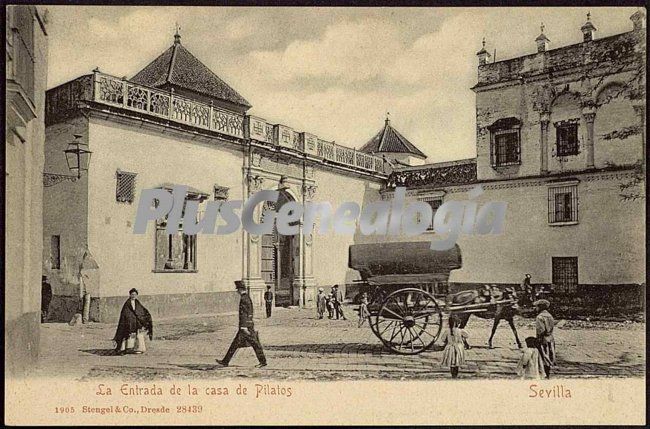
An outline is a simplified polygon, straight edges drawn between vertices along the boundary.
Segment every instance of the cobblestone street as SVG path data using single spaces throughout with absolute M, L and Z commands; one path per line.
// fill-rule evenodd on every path
M 349 305 L 346 310 L 349 320 L 317 320 L 314 310 L 276 308 L 271 319 L 259 318 L 261 311 L 256 312 L 256 325 L 270 365 L 257 370 L 255 356 L 251 348 L 240 350 L 228 368 L 221 368 L 214 360 L 223 356 L 237 330 L 237 315 L 199 315 L 189 318 L 154 321 L 154 341 L 147 343 L 148 351 L 141 355 L 113 356 L 111 339 L 115 329 L 115 325 L 94 323 L 75 326 L 57 323 L 43 324 L 41 330 L 41 359 L 35 375 L 42 376 L 60 375 L 84 380 L 96 378 L 114 377 L 126 380 L 157 380 L 190 378 L 205 379 L 241 377 L 318 380 L 359 379 L 428 379 L 449 377 L 448 371 L 440 366 L 441 355 L 440 346 L 416 356 L 405 356 L 394 354 L 385 349 L 367 325 L 357 329 L 356 312 Z M 559 365 L 554 372 L 555 377 L 618 377 L 645 376 L 645 345 L 645 323 L 588 322 L 561 321 L 555 330 Z M 467 352 L 468 365 L 461 370 L 461 378 L 515 378 L 515 368 L 520 353 L 507 323 L 503 321 L 496 334 L 493 349 L 486 348 L 491 322 L 472 317 L 467 327 L 473 348 Z M 516 318 L 520 339 L 535 333 L 532 319 Z

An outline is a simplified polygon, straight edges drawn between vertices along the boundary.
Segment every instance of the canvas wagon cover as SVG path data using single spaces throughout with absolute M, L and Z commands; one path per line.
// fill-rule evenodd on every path
M 462 264 L 461 252 L 459 246 L 455 245 L 452 249 L 441 251 L 431 250 L 429 241 L 420 241 L 418 242 L 400 242 L 357 244 L 349 246 L 349 267 L 358 271 L 363 280 L 379 283 L 407 284 L 432 282 L 440 279 L 440 276 L 448 276 L 451 270 L 461 268 Z

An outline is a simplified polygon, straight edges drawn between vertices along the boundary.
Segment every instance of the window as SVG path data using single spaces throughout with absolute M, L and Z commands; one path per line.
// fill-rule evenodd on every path
M 555 291 L 559 293 L 573 293 L 577 292 L 578 278 L 578 257 L 552 257 L 552 282 L 555 287 Z
M 168 219 L 167 216 L 163 219 L 156 222 L 155 242 L 155 272 L 197 272 L 197 236 L 183 233 L 183 225 L 181 220 L 178 232 L 171 234 L 167 234 L 166 228 Z M 202 201 L 207 198 L 207 195 L 188 192 L 187 200 L 197 200 Z M 183 208 L 182 218 L 184 218 L 185 210 Z M 199 210 L 198 217 L 202 211 Z
M 12 61 L 15 61 L 15 73 L 14 78 L 22 87 L 30 100 L 34 101 L 34 70 L 35 66 L 34 49 L 34 23 L 33 6 L 23 5 L 13 6 L 13 17 L 14 37 L 12 42 L 14 49 Z
M 515 164 L 519 163 L 519 131 L 501 131 L 494 134 L 494 149 L 495 153 L 494 156 L 495 166 L 502 166 Z
M 551 187 L 548 191 L 548 222 L 551 224 L 576 223 L 578 222 L 578 207 L 577 184 L 575 185 Z
M 136 177 L 136 173 L 131 173 L 118 170 L 116 173 L 116 201 L 120 202 L 131 203 L 133 202 L 135 197 Z
M 520 132 L 521 122 L 516 118 L 512 117 L 498 120 L 488 127 L 491 134 L 490 150 L 491 154 L 491 163 L 493 167 L 497 167 L 511 165 L 515 165 L 520 163 Z
M 556 128 L 556 152 L 557 156 L 565 156 L 576 155 L 579 153 L 578 146 L 578 120 L 572 120 L 570 121 L 565 121 L 554 124 Z
M 224 201 L 228 200 L 229 193 L 229 189 L 230 188 L 217 185 L 213 185 L 214 200 L 217 201 Z
M 434 218 L 437 210 L 442 204 L 442 198 L 438 197 L 424 197 L 419 200 L 425 202 L 431 206 L 432 212 L 431 224 L 427 227 L 427 231 L 434 231 Z M 418 212 L 417 222 L 420 223 L 420 217 Z
M 50 254 L 52 269 L 60 269 L 61 265 L 60 241 L 60 235 L 52 235 L 51 238 L 51 254 Z

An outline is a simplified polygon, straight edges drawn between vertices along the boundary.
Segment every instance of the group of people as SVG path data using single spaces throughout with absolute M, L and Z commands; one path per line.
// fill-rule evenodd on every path
M 555 320 L 549 311 L 550 303 L 543 298 L 532 303 L 537 313 L 535 321 L 536 335 L 525 339 L 526 346 L 523 350 L 517 366 L 517 374 L 524 378 L 550 378 L 552 368 L 555 364 L 555 342 L 553 334 Z M 129 291 L 129 297 L 122 307 L 117 329 L 113 340 L 116 352 L 121 355 L 128 353 L 142 353 L 146 350 L 145 337 L 153 338 L 153 325 L 151 313 L 138 301 L 138 290 L 134 288 Z M 258 368 L 266 366 L 267 362 L 258 334 L 254 327 L 253 316 L 253 304 L 245 286 L 239 280 L 235 285 L 240 296 L 239 311 L 239 328 L 230 346 L 223 359 L 217 359 L 218 363 L 224 367 L 228 365 L 238 349 L 244 347 L 252 347 L 259 361 Z M 451 315 L 448 320 L 448 329 L 444 329 L 440 338 L 445 346 L 443 354 L 442 365 L 450 369 L 452 378 L 457 378 L 461 367 L 466 364 L 466 341 L 469 333 L 459 327 L 457 316 Z M 325 295 L 323 287 L 318 289 L 317 310 L 319 319 L 323 318 L 326 310 L 330 319 L 341 317 L 346 320 L 342 307 L 343 295 L 336 284 L 329 294 Z M 359 309 L 359 327 L 368 316 L 368 296 L 364 292 Z M 267 317 L 270 317 L 269 302 L 266 295 Z
M 326 311 L 329 319 L 334 319 L 332 318 L 347 320 L 342 307 L 344 300 L 342 292 L 337 284 L 331 287 L 331 293 L 325 294 L 324 289 L 325 288 L 319 287 L 316 299 L 318 319 L 323 319 Z
M 550 305 L 549 301 L 542 299 L 533 303 L 537 313 L 535 321 L 536 335 L 525 339 L 526 347 L 523 348 L 517 367 L 517 373 L 520 377 L 534 379 L 550 378 L 552 368 L 555 364 L 555 342 L 553 334 L 555 320 L 549 311 Z M 440 340 L 446 345 L 443 354 L 442 365 L 450 369 L 452 378 L 457 378 L 461 367 L 466 364 L 466 346 L 465 341 L 469 336 L 466 330 L 459 328 L 457 318 L 452 314 L 448 321 L 448 329 L 443 330 Z

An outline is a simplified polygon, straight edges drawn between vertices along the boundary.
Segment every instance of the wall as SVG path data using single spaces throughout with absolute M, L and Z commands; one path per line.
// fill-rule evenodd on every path
M 47 36 L 37 15 L 33 21 L 34 48 L 32 53 L 34 57 L 33 79 L 34 87 L 33 105 L 36 118 L 24 122 L 16 114 L 15 97 L 7 105 L 7 119 L 5 131 L 5 153 L 6 159 L 5 186 L 5 263 L 6 269 L 4 294 L 5 302 L 5 335 L 8 340 L 5 349 L 5 380 L 26 374 L 37 359 L 39 346 L 42 261 L 42 183 L 44 131 L 44 98 L 47 81 Z M 7 75 L 7 84 L 13 78 L 23 81 L 25 71 L 14 62 L 15 69 Z M 31 8 L 36 15 L 42 12 L 32 6 L 21 5 L 8 8 L 7 28 L 11 28 L 10 21 L 15 8 Z M 14 40 L 14 45 L 21 42 Z
M 215 139 L 203 141 L 191 140 L 191 134 L 173 133 L 161 127 L 146 129 L 130 123 L 123 124 L 92 117 L 90 127 L 90 149 L 94 152 L 90 171 L 88 223 L 89 247 L 101 270 L 101 281 L 98 297 L 127 297 L 129 288 L 136 287 L 142 297 L 170 294 L 232 292 L 235 280 L 241 279 L 242 273 L 241 262 L 242 252 L 240 231 L 229 235 L 214 235 L 200 234 L 197 238 L 197 273 L 154 273 L 155 229 L 151 221 L 144 235 L 133 234 L 133 228 L 141 190 L 170 183 L 187 185 L 209 194 L 212 201 L 214 185 L 230 187 L 229 200 L 242 200 L 242 153 Z M 132 204 L 116 202 L 116 173 L 118 169 L 136 174 L 136 198 Z
M 314 249 L 313 253 L 314 275 L 318 286 L 328 287 L 334 284 L 342 284 L 349 283 L 354 279 L 359 278 L 356 271 L 348 269 L 348 247 L 360 239 L 357 227 L 355 234 L 335 235 L 331 229 L 329 233 L 322 235 L 318 232 L 314 234 L 313 245 Z M 366 179 L 341 174 L 321 168 L 315 168 L 315 178 L 318 189 L 313 202 L 330 202 L 334 212 L 343 202 L 356 202 L 362 210 L 367 203 L 379 200 L 379 184 L 374 184 Z M 316 223 L 317 228 L 320 223 Z
M 87 243 L 88 233 L 88 174 L 84 171 L 81 178 L 73 182 L 65 180 L 44 188 L 43 193 L 44 212 L 43 217 L 43 251 L 42 255 L 49 281 L 52 286 L 53 295 L 63 300 L 70 301 L 78 300 L 81 295 L 78 274 L 79 266 Z M 75 140 L 74 134 L 82 135 L 81 142 L 88 144 L 89 125 L 86 117 L 78 115 L 46 127 L 45 172 L 66 175 L 77 175 L 76 171 L 69 171 L 64 151 L 70 143 Z M 60 235 L 60 269 L 49 268 L 51 259 L 51 237 L 55 235 Z M 53 310 L 61 306 L 57 304 L 58 298 L 50 303 Z M 62 316 L 55 316 L 57 311 L 53 311 L 51 320 L 62 320 Z M 89 164 L 92 170 L 95 160 L 94 153 Z
M 548 224 L 548 181 L 537 179 L 510 181 L 506 183 L 483 183 L 484 194 L 472 200 L 477 202 L 479 208 L 488 201 L 505 201 L 507 205 L 504 233 L 499 235 L 460 235 L 458 241 L 462 254 L 463 268 L 453 271 L 449 281 L 459 283 L 491 283 L 520 284 L 525 273 L 531 273 L 533 283 L 552 283 L 551 256 L 578 256 L 578 284 L 599 285 L 640 284 L 645 282 L 645 214 L 643 201 L 621 202 L 619 185 L 630 179 L 623 173 L 602 172 L 576 175 L 578 181 L 578 225 L 554 226 Z M 468 200 L 467 193 L 473 186 L 447 188 L 443 201 Z M 418 237 L 398 237 L 388 240 L 411 241 L 430 240 L 435 236 L 435 232 L 427 232 Z M 410 200 L 418 198 L 411 195 Z
M 640 158 L 643 150 L 640 134 L 636 132 L 626 138 L 606 138 L 607 134 L 617 131 L 624 133 L 640 123 L 633 109 L 629 91 L 620 91 L 621 86 L 634 90 L 636 73 L 643 64 L 635 51 L 645 51 L 643 32 L 633 31 L 602 39 L 564 47 L 545 52 L 478 66 L 478 84 L 473 88 L 476 92 L 477 138 L 477 173 L 479 180 L 500 179 L 537 175 L 541 173 L 541 132 L 540 113 L 550 112 L 546 153 L 548 172 L 577 171 L 587 168 L 587 124 L 584 114 L 584 106 L 595 106 L 594 141 L 595 168 L 611 165 L 632 165 Z M 520 146 L 521 163 L 517 165 L 492 168 L 490 154 L 490 131 L 486 128 L 497 120 L 505 117 L 517 117 L 521 122 Z M 579 119 L 579 155 L 556 157 L 556 132 L 554 123 L 566 119 Z M 602 102 L 613 94 L 618 95 L 613 101 Z

